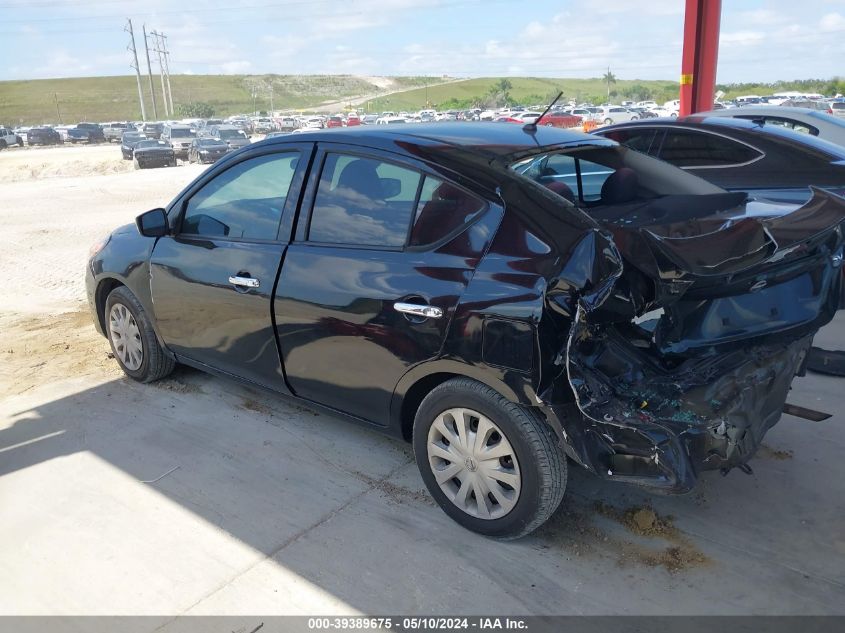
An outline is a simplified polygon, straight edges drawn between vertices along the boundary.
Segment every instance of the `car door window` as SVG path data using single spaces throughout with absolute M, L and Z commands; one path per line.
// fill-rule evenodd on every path
M 688 130 L 680 130 L 668 129 L 658 156 L 662 159 L 678 167 L 723 167 L 734 166 L 746 163 L 761 157 L 762 153 L 749 146 L 727 138 L 713 134 Z
M 299 157 L 298 151 L 256 157 L 237 164 L 218 175 L 187 201 L 180 233 L 218 238 L 264 240 L 275 240 L 290 185 L 296 170 Z
M 397 248 L 405 247 L 422 179 L 422 173 L 380 160 L 330 153 L 326 155 L 313 207 L 307 240 L 314 242 Z

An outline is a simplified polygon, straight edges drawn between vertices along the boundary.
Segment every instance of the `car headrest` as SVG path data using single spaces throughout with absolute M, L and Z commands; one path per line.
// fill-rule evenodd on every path
M 442 200 L 460 200 L 466 197 L 466 194 L 462 191 L 454 186 L 446 182 L 442 182 L 437 188 L 434 193 L 433 197 Z
M 375 166 L 372 162 L 361 159 L 356 159 L 347 164 L 341 173 L 337 184 L 337 188 L 347 188 L 362 195 L 369 196 L 376 196 L 380 195 L 382 186 L 381 179 L 378 175 Z
M 604 204 L 618 204 L 632 201 L 637 197 L 638 187 L 638 178 L 637 174 L 633 169 L 626 167 L 621 167 L 612 174 L 604 183 L 601 190 L 601 202 Z
M 543 183 L 547 188 L 558 195 L 573 203 L 575 202 L 575 195 L 571 188 L 564 182 L 551 180 L 551 181 Z

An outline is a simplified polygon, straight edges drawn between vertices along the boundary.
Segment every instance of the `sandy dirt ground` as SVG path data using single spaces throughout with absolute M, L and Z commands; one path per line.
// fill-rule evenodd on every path
M 105 232 L 167 202 L 204 169 L 194 165 L 135 172 L 113 146 L 0 151 L 0 503 L 0 614 L 146 614 L 150 615 L 291 613 L 546 614 L 845 614 L 845 413 L 841 379 L 811 375 L 797 380 L 792 402 L 835 413 L 831 421 L 812 423 L 785 416 L 753 463 L 754 475 L 707 473 L 697 491 L 684 497 L 653 497 L 622 485 L 604 483 L 572 467 L 565 503 L 544 528 L 517 543 L 496 543 L 460 529 L 436 507 L 425 492 L 408 445 L 248 388 L 186 369 L 155 385 L 140 385 L 122 377 L 104 339 L 95 334 L 84 298 L 83 273 L 89 246 Z M 828 343 L 845 340 L 845 321 L 838 319 L 823 332 Z

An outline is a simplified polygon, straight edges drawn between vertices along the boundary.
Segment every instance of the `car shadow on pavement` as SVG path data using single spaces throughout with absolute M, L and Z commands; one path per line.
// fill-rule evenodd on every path
M 710 613 L 718 600 L 719 613 L 837 613 L 845 611 L 840 595 L 845 584 L 845 467 L 840 459 L 845 437 L 841 424 L 812 425 L 787 417 L 772 431 L 751 475 L 706 473 L 697 492 L 681 497 L 657 497 L 624 485 L 603 481 L 570 464 L 569 487 L 563 505 L 543 528 L 521 541 L 497 542 L 467 532 L 449 520 L 431 501 L 417 472 L 409 444 L 221 379 L 182 368 L 167 380 L 146 386 L 123 378 L 53 399 L 43 391 L 40 405 L 10 413 L 11 425 L 0 431 L 0 494 L 10 515 L 18 530 L 32 531 L 27 543 L 33 550 L 6 565 L 10 571 L 37 560 L 48 570 L 56 540 L 84 561 L 51 570 L 66 587 L 97 586 L 99 567 L 111 565 L 104 551 L 125 559 L 128 567 L 106 610 L 120 613 L 120 595 L 155 587 L 155 613 L 265 612 L 269 613 L 359 611 L 371 613 Z M 836 397 L 836 382 L 823 384 L 820 397 Z M 175 576 L 181 578 L 178 590 L 166 591 Z M 99 545 L 88 543 L 88 531 L 103 540 Z M 85 613 L 85 597 L 72 602 Z

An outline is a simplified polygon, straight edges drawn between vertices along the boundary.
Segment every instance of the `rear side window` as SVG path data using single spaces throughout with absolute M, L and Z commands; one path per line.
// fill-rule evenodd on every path
M 707 133 L 685 130 L 667 129 L 658 157 L 679 167 L 724 167 L 733 166 L 749 162 L 763 156 L 760 152 L 748 146 L 728 138 Z
M 218 238 L 264 240 L 275 240 L 289 188 L 295 172 L 299 157 L 298 151 L 263 156 L 244 161 L 219 174 L 189 199 L 182 222 L 181 233 Z
M 450 183 L 392 163 L 369 158 L 329 153 L 326 157 L 317 190 L 308 235 L 309 241 L 347 245 L 385 247 L 398 249 L 407 246 L 423 246 L 440 240 L 467 223 L 487 205 L 482 200 Z
M 487 206 L 484 201 L 456 186 L 436 178 L 425 176 L 416 210 L 414 225 L 411 232 L 409 246 L 420 246 L 436 242 L 470 221 Z

